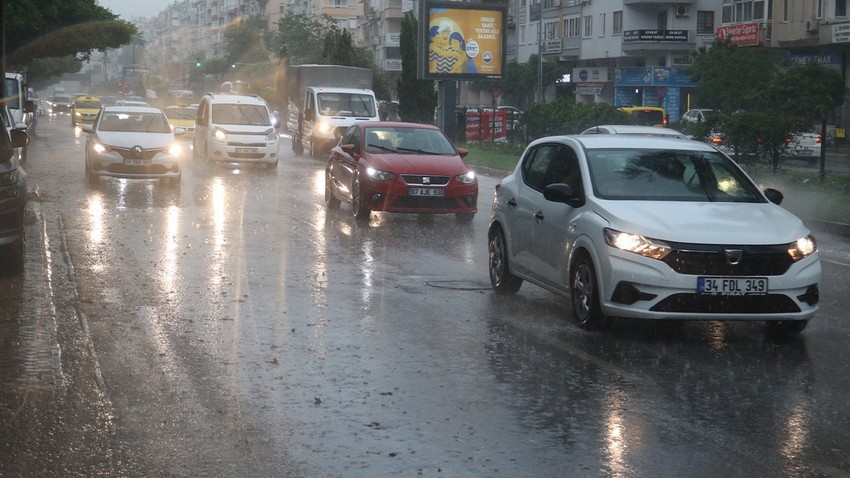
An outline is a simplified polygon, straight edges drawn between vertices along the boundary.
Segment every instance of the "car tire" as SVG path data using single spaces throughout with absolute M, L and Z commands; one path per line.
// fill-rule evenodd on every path
M 359 179 L 355 179 L 352 186 L 351 192 L 351 196 L 352 213 L 357 220 L 366 221 L 370 216 L 371 210 L 363 206 L 363 201 L 361 187 Z
M 311 141 L 310 146 L 310 152 L 311 158 L 316 159 L 321 159 L 321 156 L 320 151 L 317 147 L 315 143 L 316 142 Z
M 5 262 L 4 272 L 11 276 L 16 276 L 22 274 L 24 270 L 25 252 L 25 241 L 22 235 L 21 239 L 14 244 L 9 246 L 4 250 L 0 252 L 0 254 L 6 255 L 9 258 L 3 261 Z
M 266 163 L 266 169 L 271 170 L 276 170 L 278 167 L 278 160 L 274 160 L 276 161 L 270 163 Z
M 780 320 L 778 321 L 766 321 L 767 331 L 768 335 L 777 336 L 793 335 L 802 332 L 807 327 L 809 320 L 790 320 L 786 321 Z
M 299 135 L 294 134 L 292 138 L 292 150 L 296 155 L 300 156 L 304 154 L 304 149 L 303 144 Z
M 595 330 L 603 328 L 609 324 L 609 320 L 602 314 L 599 297 L 599 289 L 597 277 L 592 261 L 586 254 L 581 254 L 577 258 L 571 270 L 570 296 L 574 318 L 580 327 L 587 330 Z
M 340 205 L 340 200 L 334 195 L 330 174 L 326 172 L 325 179 L 325 204 L 328 209 L 337 209 Z
M 91 166 L 87 160 L 85 163 L 85 177 L 87 184 L 92 185 L 97 184 L 98 180 L 98 176 L 93 172 Z
M 489 275 L 492 288 L 497 294 L 506 295 L 515 294 L 521 287 L 523 280 L 510 272 L 507 245 L 504 233 L 500 227 L 490 235 L 488 243 L 488 263 Z

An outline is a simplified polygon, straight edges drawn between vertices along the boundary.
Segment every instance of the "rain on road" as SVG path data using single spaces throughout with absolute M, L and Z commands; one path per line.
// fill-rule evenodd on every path
M 83 138 L 62 120 L 42 120 L 27 165 L 30 192 L 26 273 L 20 278 L 0 277 L 0 414 L 0 476 L 258 476 L 337 477 L 427 476 L 466 477 L 850 476 L 850 416 L 847 412 L 849 323 L 845 312 L 850 261 L 845 238 L 816 231 L 825 262 L 821 312 L 798 339 L 767 339 L 762 324 L 705 322 L 673 327 L 619 320 L 608 332 L 584 332 L 570 321 L 566 300 L 526 284 L 515 298 L 498 297 L 489 291 L 486 263 L 486 229 L 495 178 L 481 177 L 479 212 L 471 225 L 443 216 L 373 214 L 370 223 L 356 223 L 345 204 L 335 212 L 323 208 L 323 163 L 289 153 L 288 140 L 282 140 L 280 169 L 215 167 L 187 161 L 179 188 L 148 181 L 105 180 L 88 187 L 83 174 Z

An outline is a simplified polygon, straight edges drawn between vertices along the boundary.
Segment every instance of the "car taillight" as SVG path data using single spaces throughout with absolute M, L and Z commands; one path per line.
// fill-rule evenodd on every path
M 821 136 L 817 136 L 816 140 L 815 141 L 816 143 L 820 143 L 822 142 L 822 138 Z
M 788 137 L 786 137 L 785 140 L 786 144 L 790 144 L 792 142 L 792 138 Z
M 663 126 L 666 127 L 668 124 L 668 118 L 666 117 L 664 117 L 662 121 Z
M 715 144 L 719 144 L 722 143 L 722 138 L 716 136 L 710 138 L 711 143 Z

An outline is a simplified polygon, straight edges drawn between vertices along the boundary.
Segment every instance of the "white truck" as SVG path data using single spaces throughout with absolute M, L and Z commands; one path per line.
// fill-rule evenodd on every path
M 372 89 L 373 71 L 369 69 L 334 65 L 308 65 L 289 66 L 286 71 L 286 85 L 289 108 L 287 126 L 292 136 L 292 149 L 297 154 L 303 154 L 308 147 L 312 157 L 318 159 L 323 157 L 335 145 L 346 129 L 357 121 L 379 121 L 376 97 Z

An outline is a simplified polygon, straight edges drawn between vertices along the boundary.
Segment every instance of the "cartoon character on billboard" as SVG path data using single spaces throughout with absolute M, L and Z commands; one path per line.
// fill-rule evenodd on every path
M 473 60 L 466 54 L 466 43 L 462 31 L 455 21 L 445 18 L 441 18 L 432 20 L 429 32 L 429 71 L 433 73 L 449 74 L 470 73 L 477 73 Z

